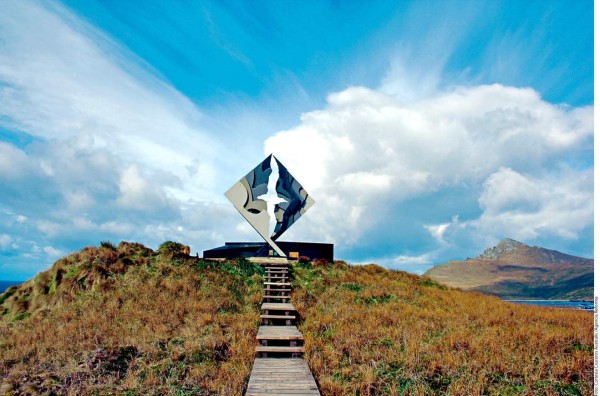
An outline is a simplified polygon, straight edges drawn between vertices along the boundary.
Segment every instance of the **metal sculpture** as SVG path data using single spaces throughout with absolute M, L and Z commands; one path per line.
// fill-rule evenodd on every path
M 286 257 L 285 253 L 278 246 L 275 241 L 315 203 L 299 183 L 289 172 L 285 166 L 272 155 L 270 155 L 230 188 L 225 195 L 240 213 L 272 248 L 279 256 Z M 271 227 L 272 220 L 274 220 L 275 226 Z

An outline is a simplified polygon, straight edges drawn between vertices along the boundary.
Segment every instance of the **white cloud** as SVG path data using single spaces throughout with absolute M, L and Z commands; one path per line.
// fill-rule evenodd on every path
M 443 224 L 431 225 L 424 225 L 425 228 L 438 242 L 443 243 L 445 242 L 444 237 L 445 232 L 447 231 L 451 224 L 452 223 L 441 223 Z
M 77 136 L 86 146 L 103 147 L 126 162 L 134 161 L 150 169 L 170 170 L 178 179 L 195 181 L 177 192 L 180 196 L 213 197 L 211 187 L 215 182 L 215 162 L 219 161 L 220 145 L 198 126 L 203 117 L 199 109 L 184 96 L 155 76 L 144 62 L 118 46 L 108 37 L 76 17 L 59 5 L 44 5 L 34 2 L 6 2 L 0 17 L 0 36 L 4 37 L 0 52 L 0 126 L 19 131 L 44 139 L 63 140 Z M 50 176 L 57 168 L 50 163 L 41 163 L 41 168 Z M 3 163 L 19 158 L 0 159 L 0 170 L 4 169 Z
M 43 250 L 44 250 L 45 253 L 52 257 L 58 257 L 62 255 L 63 253 L 59 250 L 50 246 L 45 246 Z
M 0 248 L 2 248 L 4 250 L 8 248 L 11 244 L 13 240 L 10 235 L 4 234 L 0 234 Z
M 483 211 L 481 217 L 469 224 L 480 232 L 497 237 L 504 235 L 510 235 L 523 240 L 530 240 L 542 235 L 550 235 L 568 239 L 577 239 L 581 231 L 593 225 L 593 170 L 577 171 L 566 170 L 557 174 L 539 178 L 520 174 L 508 168 L 502 168 L 497 172 L 490 175 L 484 184 L 484 190 L 479 201 Z
M 426 38 L 422 52 L 409 47 L 394 60 L 378 91 L 356 86 L 328 95 L 326 108 L 303 114 L 299 126 L 275 134 L 265 142 L 265 152 L 276 154 L 318 202 L 284 238 L 336 242 L 336 251 L 344 254 L 357 245 L 384 252 L 389 266 L 426 266 L 468 234 L 470 238 L 518 237 L 533 238 L 550 235 L 572 240 L 590 225 L 590 171 L 569 165 L 578 156 L 591 161 L 593 130 L 593 108 L 570 108 L 547 103 L 532 89 L 492 85 L 456 88 L 444 92 L 439 89 L 443 68 L 459 35 L 448 45 L 444 26 Z M 154 246 L 167 239 L 179 240 L 199 250 L 221 244 L 224 240 L 249 239 L 256 235 L 248 225 L 240 226 L 237 212 L 222 198 L 222 191 L 244 172 L 218 180 L 231 169 L 229 145 L 237 141 L 235 162 L 240 164 L 240 146 L 256 147 L 255 131 L 274 126 L 246 113 L 233 120 L 207 120 L 214 126 L 242 126 L 248 135 L 228 133 L 226 138 L 203 129 L 205 115 L 188 99 L 158 77 L 149 65 L 58 4 L 13 1 L 3 3 L 0 21 L 0 127 L 32 139 L 25 147 L 0 141 L 0 235 L 10 235 L 12 240 L 1 246 L 30 246 L 26 262 L 42 262 L 54 253 L 105 239 L 135 240 Z M 408 247 L 407 235 L 431 240 L 429 245 Z M 423 63 L 408 65 L 415 56 L 432 67 L 419 69 Z M 462 210 L 480 204 L 479 213 Z
M 150 211 L 163 208 L 169 205 L 167 196 L 160 186 L 149 181 L 141 175 L 137 164 L 132 164 L 122 172 L 119 184 L 120 195 L 117 200 L 118 205 L 124 208 L 142 211 Z
M 168 238 L 196 245 L 198 250 L 222 243 L 225 238 L 222 232 L 236 210 L 223 207 L 218 175 L 228 157 L 222 155 L 224 147 L 202 128 L 203 114 L 191 101 L 159 78 L 146 63 L 58 4 L 14 1 L 3 3 L 0 19 L 0 128 L 29 138 L 25 147 L 0 141 L 0 217 L 0 233 L 9 234 L 22 249 L 0 265 L 0 271 L 19 272 L 22 265 L 30 275 L 49 263 L 56 253 L 71 250 L 106 239 L 139 241 L 155 247 Z
M 265 141 L 265 152 L 277 155 L 315 199 L 317 203 L 303 221 L 290 232 L 290 237 L 333 241 L 344 249 L 366 240 L 377 246 L 382 240 L 393 241 L 393 233 L 407 227 L 418 227 L 428 233 L 442 248 L 446 240 L 450 246 L 469 232 L 480 247 L 486 238 L 510 236 L 527 240 L 544 235 L 573 238 L 591 222 L 591 181 L 586 185 L 590 170 L 569 169 L 569 161 L 575 154 L 591 163 L 593 128 L 593 111 L 592 107 L 572 108 L 547 103 L 532 89 L 497 85 L 462 87 L 408 104 L 387 95 L 362 87 L 353 87 L 330 95 L 324 109 L 303 114 L 301 125 L 278 133 Z M 424 209 L 413 214 L 398 209 L 408 202 L 434 196 L 442 201 L 428 212 Z M 459 211 L 469 204 L 465 199 L 480 194 L 481 218 L 471 210 Z M 458 189 L 464 192 L 465 200 L 455 196 L 448 202 L 449 192 Z M 439 221 L 459 214 L 465 221 Z M 405 249 L 402 239 L 397 239 L 398 251 Z M 529 220 L 534 221 L 523 231 L 518 230 Z M 474 235 L 473 226 L 483 235 Z M 515 206 L 527 211 L 514 211 Z M 425 220 L 425 216 L 438 221 Z

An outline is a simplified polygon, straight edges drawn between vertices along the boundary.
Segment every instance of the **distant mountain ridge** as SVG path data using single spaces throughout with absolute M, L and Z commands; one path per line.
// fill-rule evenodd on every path
M 591 300 L 593 296 L 593 260 L 579 257 L 540 247 L 533 247 L 506 237 L 495 246 L 486 248 L 483 253 L 472 259 L 451 261 L 431 268 L 425 275 L 447 285 L 471 291 L 477 291 L 498 296 L 502 298 L 513 298 Z

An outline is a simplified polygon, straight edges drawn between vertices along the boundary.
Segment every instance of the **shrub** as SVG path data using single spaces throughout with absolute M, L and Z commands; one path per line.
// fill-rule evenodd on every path
M 159 246 L 158 250 L 158 254 L 166 258 L 172 259 L 175 258 L 184 258 L 189 257 L 190 247 L 177 242 L 170 241 L 166 241 Z
M 329 267 L 331 263 L 328 260 L 320 258 L 318 259 L 316 259 L 313 264 L 313 267 L 317 268 L 320 267 Z
M 16 286 L 12 286 L 2 294 L 0 294 L 0 305 L 4 303 L 4 301 L 13 295 L 18 289 L 18 287 Z
M 118 249 L 116 247 L 112 242 L 108 241 L 103 241 L 100 243 L 100 247 L 103 248 L 109 249 L 115 251 Z
M 255 274 L 261 274 L 265 272 L 260 266 L 256 264 L 251 262 L 244 257 L 240 257 L 236 259 L 236 264 L 239 270 L 240 274 L 246 277 L 249 277 Z

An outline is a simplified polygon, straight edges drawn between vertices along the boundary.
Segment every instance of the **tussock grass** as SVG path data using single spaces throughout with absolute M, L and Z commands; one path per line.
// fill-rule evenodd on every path
M 509 304 L 496 298 L 445 287 L 429 279 L 397 271 L 390 271 L 374 265 L 350 266 L 338 262 L 333 265 L 308 268 L 304 265 L 295 267 L 295 287 L 292 299 L 302 318 L 300 329 L 305 337 L 306 357 L 324 395 L 587 395 L 593 393 L 593 316 L 586 312 Z
M 56 262 L 52 268 L 20 286 L 11 289 L 2 295 L 0 327 L 0 394 L 55 394 L 78 395 L 103 394 L 153 395 L 241 394 L 250 373 L 259 321 L 262 281 L 259 268 L 244 260 L 233 261 L 220 265 L 183 257 L 170 251 L 168 255 L 158 254 L 140 244 L 122 243 L 117 247 L 102 243 L 101 248 L 89 247 Z

